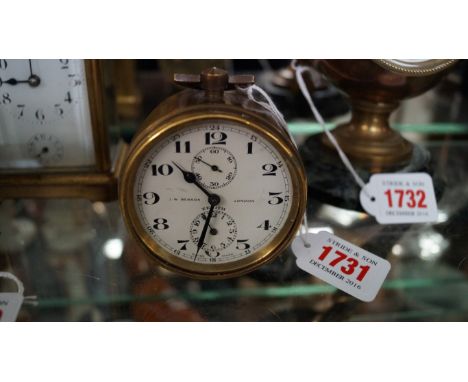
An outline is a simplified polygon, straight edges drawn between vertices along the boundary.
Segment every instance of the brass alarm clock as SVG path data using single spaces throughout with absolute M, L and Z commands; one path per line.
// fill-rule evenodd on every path
M 175 75 L 175 82 L 189 88 L 167 99 L 148 116 L 130 146 L 119 184 L 119 200 L 124 219 L 129 230 L 150 255 L 166 268 L 190 277 L 210 279 L 226 278 L 244 274 L 270 261 L 288 246 L 299 228 L 306 205 L 306 182 L 304 169 L 296 148 L 285 130 L 270 112 L 248 98 L 237 86 L 244 87 L 254 83 L 253 76 L 244 75 L 230 76 L 223 69 L 210 68 L 197 75 Z

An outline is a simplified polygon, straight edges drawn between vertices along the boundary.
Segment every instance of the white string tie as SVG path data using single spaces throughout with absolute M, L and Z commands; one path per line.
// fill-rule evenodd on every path
M 297 64 L 297 60 L 293 60 L 291 65 L 295 70 L 297 83 L 303 95 L 307 101 L 312 112 L 315 118 L 337 151 L 344 165 L 352 175 L 355 181 L 369 198 L 372 198 L 366 189 L 366 184 L 357 172 L 333 135 L 327 127 L 321 115 L 317 109 L 313 101 L 309 91 L 305 83 L 303 76 L 303 72 L 310 72 L 313 76 L 314 72 L 310 67 L 299 65 Z
M 253 84 L 245 88 L 238 86 L 237 89 L 246 94 L 249 100 L 261 106 L 273 114 L 274 117 L 277 122 L 283 129 L 288 135 L 293 143 L 297 146 L 295 141 L 291 133 L 282 113 L 280 112 L 267 92 L 257 85 Z M 254 91 L 258 92 L 262 96 L 265 101 L 261 100 L 255 96 Z

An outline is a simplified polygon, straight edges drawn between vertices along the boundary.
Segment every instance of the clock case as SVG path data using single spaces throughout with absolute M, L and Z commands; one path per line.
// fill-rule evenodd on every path
M 0 171 L 0 199 L 19 198 L 83 198 L 95 201 L 107 201 L 117 199 L 117 174 L 120 167 L 123 147 L 119 147 L 117 159 L 113 167 L 111 160 L 107 125 L 108 119 L 106 113 L 105 100 L 105 89 L 103 71 L 103 63 L 99 60 L 84 60 L 92 129 L 95 158 L 95 165 L 90 167 L 73 167 L 56 169 L 50 168 L 33 170 L 29 169 L 22 171 L 16 169 L 14 173 L 7 171 Z
M 254 82 L 253 76 L 229 76 L 229 82 L 220 89 L 203 89 L 203 79 L 199 76 L 175 74 L 174 83 L 198 89 L 186 89 L 169 98 L 159 105 L 146 119 L 135 136 L 127 152 L 128 153 L 119 183 L 119 192 L 120 208 L 128 229 L 150 256 L 165 268 L 190 277 L 200 279 L 221 279 L 243 275 L 269 262 L 284 251 L 294 238 L 300 226 L 305 212 L 307 197 L 307 183 L 304 168 L 297 149 L 287 132 L 283 129 L 269 111 L 251 100 L 235 86 L 246 86 Z M 231 263 L 217 264 L 203 264 L 190 262 L 173 255 L 157 244 L 146 231 L 140 222 L 133 198 L 133 191 L 138 169 L 143 159 L 155 143 L 193 123 L 221 120 L 242 124 L 251 128 L 253 134 L 257 134 L 272 143 L 283 157 L 290 172 L 294 195 L 291 199 L 291 206 L 288 218 L 273 240 L 266 246 L 248 257 Z M 202 73 L 212 72 L 214 78 L 227 72 L 213 68 Z

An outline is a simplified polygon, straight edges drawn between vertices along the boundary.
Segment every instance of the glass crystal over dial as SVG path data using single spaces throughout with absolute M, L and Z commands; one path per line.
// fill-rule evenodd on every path
M 291 175 L 285 160 L 272 142 L 241 123 L 227 120 L 205 120 L 188 124 L 157 142 L 145 155 L 136 172 L 133 193 L 136 214 L 141 225 L 152 241 L 171 255 L 184 261 L 199 264 L 226 264 L 243 260 L 270 244 L 280 230 L 289 223 L 288 218 L 291 207 L 293 189 Z

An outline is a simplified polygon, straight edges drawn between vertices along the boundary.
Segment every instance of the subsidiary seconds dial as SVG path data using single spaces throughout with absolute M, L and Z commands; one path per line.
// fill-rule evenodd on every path
M 59 162 L 63 157 L 63 146 L 59 139 L 53 135 L 40 133 L 33 136 L 29 141 L 27 145 L 28 153 L 30 158 L 37 161 L 43 165 L 47 165 L 51 164 L 55 162 Z
M 201 183 L 208 188 L 215 189 L 223 187 L 230 183 L 233 180 L 237 173 L 237 162 L 233 154 L 228 150 L 222 147 L 210 146 L 200 151 L 193 159 L 191 167 L 192 171 L 200 182 Z

